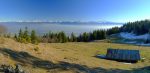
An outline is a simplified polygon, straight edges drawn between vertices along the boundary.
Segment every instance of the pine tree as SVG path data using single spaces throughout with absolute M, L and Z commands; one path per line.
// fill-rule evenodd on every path
M 103 30 L 101 32 L 102 37 L 101 35 L 101 39 L 106 39 L 106 32 L 107 31 Z
M 28 33 L 28 29 L 29 28 L 25 27 L 25 30 L 23 34 L 23 37 L 26 38 L 29 36 Z
M 32 30 L 31 35 L 31 43 L 34 44 L 38 44 L 38 41 L 35 30 Z
M 62 39 L 61 43 L 64 43 L 68 41 L 67 38 L 66 34 L 63 32 L 61 32 L 61 39 Z
M 83 34 L 83 38 L 82 38 L 84 42 L 88 42 L 89 40 L 89 38 L 88 33 L 84 32 Z
M 93 31 L 93 40 L 96 40 L 97 38 L 97 31 Z
M 82 34 L 80 34 L 77 38 L 78 43 L 79 42 L 82 42 L 83 41 Z
M 23 34 L 22 29 L 19 30 L 19 34 L 17 40 L 17 41 L 23 43 L 22 40 L 23 42 L 22 37 L 23 39 Z
M 76 42 L 77 41 L 77 37 L 75 36 L 73 32 L 71 34 L 70 41 L 72 42 Z
M 14 36 L 15 41 L 16 40 L 18 39 L 17 34 L 14 35 Z
M 18 36 L 19 38 L 23 38 L 23 33 L 21 28 L 19 31 L 19 35 Z

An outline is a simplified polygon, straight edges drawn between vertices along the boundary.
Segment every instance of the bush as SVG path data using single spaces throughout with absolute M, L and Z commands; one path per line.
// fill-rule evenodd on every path
M 39 51 L 39 47 L 35 47 L 34 50 L 35 51 Z

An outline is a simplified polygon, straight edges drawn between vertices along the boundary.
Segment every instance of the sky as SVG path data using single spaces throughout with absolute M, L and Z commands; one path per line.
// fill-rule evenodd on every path
M 150 0 L 0 0 L 0 21 L 103 21 L 122 22 L 130 22 L 139 20 L 150 19 Z

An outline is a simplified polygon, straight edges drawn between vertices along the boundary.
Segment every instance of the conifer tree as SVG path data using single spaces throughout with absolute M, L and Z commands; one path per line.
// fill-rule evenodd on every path
M 72 42 L 76 42 L 77 41 L 77 37 L 75 36 L 73 32 L 71 34 L 70 41 Z
M 23 38 L 27 41 L 24 43 L 30 43 L 31 41 L 31 39 L 29 35 L 28 29 L 29 28 L 25 27 L 25 32 L 24 30 Z
M 18 36 L 19 38 L 23 38 L 23 33 L 21 28 L 19 31 L 19 35 Z
M 26 38 L 29 36 L 28 33 L 28 29 L 29 28 L 25 27 L 25 30 L 23 34 L 23 37 Z
M 82 38 L 84 42 L 88 42 L 89 40 L 89 38 L 88 33 L 84 32 L 83 34 L 83 38 Z
M 38 40 L 37 37 L 35 30 L 32 30 L 31 35 L 31 43 L 34 44 L 38 44 Z
M 18 39 L 17 34 L 14 35 L 14 36 L 15 41 L 16 40 Z
M 61 39 L 62 39 L 61 43 L 64 43 L 68 41 L 67 38 L 66 34 L 63 32 L 59 33 L 61 34 Z

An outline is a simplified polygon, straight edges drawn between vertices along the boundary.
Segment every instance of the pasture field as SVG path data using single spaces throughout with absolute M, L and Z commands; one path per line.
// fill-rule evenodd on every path
M 40 43 L 37 45 L 20 43 L 13 40 L 9 38 L 2 38 L 1 36 L 0 41 L 0 65 L 4 64 L 13 66 L 16 64 L 20 64 L 27 73 L 149 73 L 150 71 L 150 47 L 138 46 L 131 45 L 127 44 L 122 44 L 110 43 L 103 41 L 91 42 L 87 42 L 59 43 Z M 102 59 L 95 57 L 96 55 L 101 54 L 106 54 L 107 50 L 107 48 L 111 48 L 128 49 L 136 49 L 140 50 L 141 57 L 146 59 L 144 60 L 142 60 L 137 63 L 131 64 L 126 64 L 126 63 L 109 60 Z

